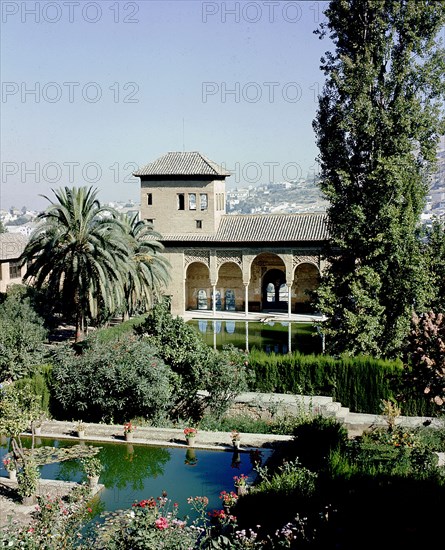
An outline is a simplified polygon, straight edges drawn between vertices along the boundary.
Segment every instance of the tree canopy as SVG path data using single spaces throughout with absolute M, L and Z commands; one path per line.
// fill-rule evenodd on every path
M 335 52 L 327 52 L 320 62 L 326 77 L 314 125 L 320 152 L 319 159 L 321 170 L 320 187 L 330 203 L 328 210 L 331 239 L 326 254 L 329 266 L 318 292 L 318 308 L 330 318 L 324 326 L 327 350 L 333 353 L 371 353 L 378 356 L 395 356 L 408 332 L 412 309 L 423 310 L 426 299 L 425 262 L 418 233 L 420 216 L 428 189 L 429 177 L 435 166 L 438 138 L 444 131 L 443 103 L 445 92 L 445 55 L 437 40 L 438 34 L 445 24 L 445 4 L 426 0 L 332 0 L 325 12 L 327 20 L 317 32 L 322 36 L 329 35 L 335 47 Z
M 65 315 L 74 315 L 76 324 L 76 341 L 83 337 L 88 319 L 96 319 L 101 315 L 121 312 L 127 308 L 126 297 L 146 307 L 149 303 L 148 297 L 158 296 L 161 284 L 165 280 L 166 261 L 156 256 L 163 246 L 151 241 L 144 222 L 124 222 L 113 208 L 101 206 L 97 198 L 97 190 L 84 187 L 66 188 L 54 191 L 56 198 L 43 213 L 39 214 L 37 228 L 33 232 L 22 256 L 22 261 L 27 263 L 28 268 L 23 279 L 27 282 L 45 290 L 60 301 Z M 141 254 L 145 259 L 139 262 Z

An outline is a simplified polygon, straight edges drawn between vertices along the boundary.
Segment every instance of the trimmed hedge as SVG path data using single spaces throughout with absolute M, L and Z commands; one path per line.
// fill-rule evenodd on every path
M 397 382 L 402 378 L 403 366 L 401 361 L 393 361 L 363 357 L 344 357 L 336 358 L 325 355 L 302 355 L 297 352 L 287 355 L 268 354 L 254 349 L 249 356 L 249 366 L 255 374 L 254 380 L 249 390 L 270 393 L 287 393 L 307 395 L 320 395 L 329 396 L 355 413 L 381 414 L 381 401 L 395 397 Z M 418 400 L 410 400 L 402 403 L 402 414 L 409 416 L 434 416 L 434 408 L 420 396 Z

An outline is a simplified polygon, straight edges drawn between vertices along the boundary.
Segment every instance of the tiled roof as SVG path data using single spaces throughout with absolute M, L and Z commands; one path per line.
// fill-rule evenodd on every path
M 246 243 L 257 242 L 277 242 L 290 241 L 294 242 L 323 241 L 328 239 L 327 217 L 326 213 L 318 213 L 306 214 L 294 214 L 226 215 L 222 217 L 217 233 L 208 235 L 195 233 L 191 234 L 162 235 L 161 240 L 165 242 L 172 241 L 189 241 Z
M 27 237 L 19 233 L 0 233 L 0 260 L 6 261 L 11 260 L 17 260 L 21 255 L 24 250 L 26 245 L 28 241 Z
M 224 176 L 230 176 L 231 173 L 198 152 L 171 152 L 146 165 L 132 174 L 135 176 Z

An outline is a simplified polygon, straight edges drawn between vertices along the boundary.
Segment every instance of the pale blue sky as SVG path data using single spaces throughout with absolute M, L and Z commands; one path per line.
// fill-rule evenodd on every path
M 313 170 L 317 151 L 312 125 L 317 106 L 316 95 L 325 80 L 319 68 L 320 56 L 332 46 L 327 39 L 321 41 L 313 34 L 328 2 L 263 2 L 139 1 L 3 2 L 1 26 L 1 161 L 2 169 L 0 207 L 23 206 L 42 208 L 48 203 L 39 194 L 51 194 L 51 189 L 67 185 L 93 185 L 98 188 L 100 201 L 139 199 L 139 180 L 126 176 L 136 168 L 154 160 L 168 151 L 197 150 L 236 173 L 226 181 L 230 187 L 304 177 Z

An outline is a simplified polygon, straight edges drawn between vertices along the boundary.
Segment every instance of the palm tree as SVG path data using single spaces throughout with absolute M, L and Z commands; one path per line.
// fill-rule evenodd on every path
M 113 209 L 102 207 L 96 198 L 97 192 L 90 187 L 72 188 L 65 187 L 54 192 L 58 202 L 52 202 L 48 197 L 44 197 L 51 203 L 45 211 L 38 216 L 38 224 L 29 241 L 22 255 L 22 262 L 28 266 L 24 279 L 38 288 L 48 287 L 49 295 L 60 298 L 65 312 L 74 313 L 76 321 L 76 341 L 80 340 L 85 334 L 87 316 L 94 319 L 102 307 L 111 312 L 115 311 L 124 303 L 124 286 L 127 273 L 128 249 L 124 231 Z
M 170 265 L 167 259 L 160 254 L 164 248 L 159 239 L 160 235 L 152 229 L 151 224 L 145 220 L 138 220 L 138 214 L 133 215 L 130 219 L 126 214 L 119 214 L 118 219 L 123 227 L 128 239 L 130 250 L 131 262 L 129 266 L 128 276 L 124 287 L 127 310 L 127 315 L 132 313 L 139 307 L 147 311 L 162 294 L 170 279 L 169 269 Z

